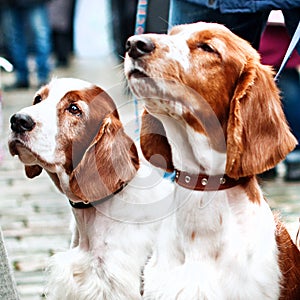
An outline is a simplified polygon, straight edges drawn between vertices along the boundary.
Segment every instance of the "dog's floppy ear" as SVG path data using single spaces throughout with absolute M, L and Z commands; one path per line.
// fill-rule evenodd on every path
M 258 60 L 249 58 L 239 79 L 230 105 L 230 113 L 227 130 L 227 157 L 226 174 L 234 178 L 237 178 L 261 173 L 273 167 L 285 157 L 294 148 L 297 143 L 296 139 L 291 133 L 287 124 L 285 116 L 282 109 L 279 93 L 273 78 L 273 72 L 270 67 L 262 65 Z
M 41 173 L 43 169 L 38 165 L 25 165 L 25 172 L 27 177 L 29 178 L 33 178 L 41 174 Z
M 70 175 L 70 188 L 73 194 L 82 200 L 89 201 L 98 200 L 113 193 L 121 187 L 126 182 L 130 181 L 135 174 L 139 166 L 139 162 L 137 150 L 133 142 L 124 131 L 124 129 L 119 119 L 112 113 L 104 119 L 97 134 L 89 146 L 79 163 Z
M 142 123 L 140 135 L 140 139 L 141 149 L 144 156 L 149 162 L 155 166 L 163 169 L 169 172 L 173 172 L 174 170 L 172 159 L 171 147 L 166 136 L 166 133 L 162 123 L 156 118 L 150 114 L 145 110 L 142 116 Z

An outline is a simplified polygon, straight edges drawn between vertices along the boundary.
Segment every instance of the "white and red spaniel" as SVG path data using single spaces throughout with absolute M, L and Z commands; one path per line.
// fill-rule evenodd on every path
M 174 27 L 168 35 L 148 34 L 128 38 L 125 62 L 125 73 L 130 87 L 134 94 L 145 101 L 141 138 L 141 146 L 145 157 L 155 165 L 170 171 L 176 171 L 174 200 L 178 208 L 175 214 L 165 219 L 160 231 L 153 255 L 144 270 L 144 299 L 178 300 L 263 299 L 300 299 L 300 254 L 284 227 L 273 215 L 254 176 L 274 166 L 296 146 L 296 140 L 290 132 L 282 110 L 278 91 L 273 80 L 273 73 L 270 68 L 261 64 L 258 53 L 246 42 L 221 25 L 200 22 L 193 24 Z
M 51 261 L 48 299 L 87 299 L 91 300 L 114 299 L 141 299 L 141 272 L 151 251 L 151 246 L 156 233 L 157 223 L 148 223 L 159 215 L 152 209 L 158 200 L 165 202 L 172 188 L 168 182 L 162 181 L 147 188 L 143 183 L 143 176 L 136 147 L 124 130 L 119 118 L 114 102 L 101 88 L 81 80 L 69 78 L 53 80 L 36 93 L 33 105 L 22 109 L 11 117 L 11 136 L 9 142 L 9 148 L 12 155 L 17 155 L 25 166 L 27 176 L 31 178 L 39 175 L 43 169 L 47 172 L 59 190 L 69 198 L 76 223 L 76 235 L 71 249 L 63 253 L 55 254 Z

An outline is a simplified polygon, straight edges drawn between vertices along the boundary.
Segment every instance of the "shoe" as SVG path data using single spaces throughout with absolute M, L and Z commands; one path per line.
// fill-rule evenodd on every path
M 300 163 L 295 163 L 295 162 L 293 163 L 286 163 L 286 173 L 284 179 L 285 181 L 289 182 L 300 181 Z
M 262 179 L 263 180 L 272 180 L 276 178 L 277 176 L 277 170 L 275 166 L 274 168 L 272 168 L 258 175 L 258 177 Z
M 19 89 L 26 89 L 30 87 L 28 86 L 30 86 L 28 81 L 16 81 L 14 84 L 10 85 L 4 86 L 4 90 L 7 91 L 9 91 Z

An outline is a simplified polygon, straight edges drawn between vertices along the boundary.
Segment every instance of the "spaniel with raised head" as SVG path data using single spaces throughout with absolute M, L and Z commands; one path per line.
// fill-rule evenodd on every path
M 195 24 L 175 26 L 168 35 L 148 34 L 134 36 L 128 39 L 125 63 L 125 73 L 130 87 L 136 97 L 145 100 L 145 110 L 141 133 L 141 145 L 144 156 L 153 164 L 166 170 L 176 172 L 175 181 L 174 201 L 178 208 L 174 214 L 164 220 L 151 258 L 144 271 L 144 299 L 178 300 L 221 299 L 300 299 L 300 254 L 283 225 L 273 215 L 257 182 L 256 175 L 276 165 L 296 146 L 296 140 L 290 132 L 282 108 L 278 90 L 274 82 L 271 68 L 261 64 L 259 55 L 250 45 L 223 26 L 218 24 L 200 22 Z
M 11 136 L 9 142 L 9 148 L 12 155 L 17 155 L 25 166 L 26 175 L 31 178 L 39 175 L 43 169 L 47 172 L 59 190 L 69 198 L 76 223 L 76 234 L 71 249 L 65 252 L 56 254 L 51 258 L 48 299 L 109 300 L 141 299 L 141 272 L 149 255 L 156 232 L 157 223 L 152 223 L 154 216 L 151 210 L 151 203 L 159 199 L 165 201 L 172 188 L 168 182 L 162 181 L 146 189 L 141 184 L 140 176 L 145 170 L 140 164 L 137 149 L 131 138 L 125 133 L 114 102 L 101 88 L 84 81 L 72 78 L 54 79 L 36 93 L 33 105 L 22 109 L 11 117 Z

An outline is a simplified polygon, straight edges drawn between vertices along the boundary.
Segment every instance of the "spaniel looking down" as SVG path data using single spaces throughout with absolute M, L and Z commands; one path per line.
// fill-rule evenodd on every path
M 140 165 L 137 150 L 133 142 L 125 132 L 121 123 L 113 100 L 100 88 L 87 82 L 71 78 L 53 79 L 36 93 L 33 106 L 26 107 L 11 117 L 11 127 L 12 131 L 9 143 L 9 148 L 12 155 L 17 155 L 25 166 L 27 176 L 31 178 L 39 175 L 43 169 L 47 172 L 59 190 L 69 197 L 76 223 L 76 232 L 71 249 L 63 253 L 55 254 L 50 265 L 49 299 L 70 299 L 109 300 L 140 299 L 141 272 L 150 252 L 157 225 L 148 222 L 152 217 L 144 207 L 155 199 L 164 199 L 172 188 L 168 182 L 162 181 L 145 191 L 136 180 L 143 169 Z
M 134 36 L 128 39 L 125 63 L 125 72 L 130 88 L 137 97 L 146 101 L 141 134 L 141 145 L 144 156 L 155 165 L 176 172 L 174 198 L 178 209 L 175 214 L 164 220 L 151 258 L 144 271 L 144 299 L 180 300 L 219 299 L 300 299 L 300 254 L 284 227 L 272 213 L 257 182 L 256 175 L 274 166 L 286 156 L 296 145 L 296 140 L 290 132 L 282 110 L 278 91 L 273 79 L 273 73 L 269 67 L 261 65 L 259 55 L 249 44 L 221 25 L 200 22 L 193 24 L 174 27 L 168 35 L 150 34 Z

